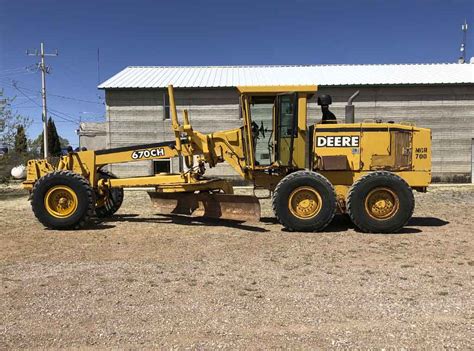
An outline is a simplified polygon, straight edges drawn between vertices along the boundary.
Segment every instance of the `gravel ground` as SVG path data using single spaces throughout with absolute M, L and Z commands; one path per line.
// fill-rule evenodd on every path
M 80 231 L 46 231 L 35 219 L 25 196 L 15 188 L 0 188 L 0 349 L 41 348 L 236 348 L 244 349 L 281 348 L 321 348 L 326 349 L 359 348 L 412 349 L 473 348 L 473 221 L 474 187 L 433 187 L 428 194 L 416 194 L 417 205 L 413 219 L 401 233 L 390 235 L 359 234 L 343 217 L 339 218 L 323 233 L 291 233 L 282 231 L 272 216 L 268 200 L 263 201 L 263 219 L 258 224 L 212 221 L 155 215 L 145 192 L 126 191 L 124 205 L 116 216 Z

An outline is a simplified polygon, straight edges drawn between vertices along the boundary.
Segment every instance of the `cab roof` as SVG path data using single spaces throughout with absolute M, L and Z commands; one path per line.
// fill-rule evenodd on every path
M 296 92 L 315 93 L 318 89 L 317 85 L 289 85 L 283 86 L 277 85 L 279 86 L 238 86 L 237 88 L 240 93 L 251 94 L 274 94 L 290 92 Z

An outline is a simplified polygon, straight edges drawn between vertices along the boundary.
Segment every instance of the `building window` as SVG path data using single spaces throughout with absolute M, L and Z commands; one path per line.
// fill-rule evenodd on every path
M 164 159 L 160 160 L 154 160 L 153 163 L 154 174 L 163 173 L 171 173 L 171 160 L 169 159 Z
M 170 118 L 170 110 L 169 101 L 169 97 L 167 92 L 164 92 L 163 95 L 163 120 L 171 119 Z

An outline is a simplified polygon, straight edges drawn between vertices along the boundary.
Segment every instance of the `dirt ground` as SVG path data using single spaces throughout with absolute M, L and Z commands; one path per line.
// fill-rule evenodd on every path
M 291 233 L 283 231 L 273 218 L 268 201 L 263 201 L 263 219 L 257 224 L 203 220 L 156 215 L 143 191 L 126 191 L 124 205 L 116 216 L 105 221 L 96 221 L 89 229 L 77 231 L 46 231 L 34 218 L 26 197 L 15 189 L 3 188 L 0 192 L 0 349 L 41 348 L 230 348 L 234 349 L 303 348 L 468 349 L 473 346 L 474 187 L 433 187 L 428 194 L 416 194 L 417 205 L 413 219 L 401 233 L 389 235 L 362 234 L 343 218 L 336 218 L 324 233 Z

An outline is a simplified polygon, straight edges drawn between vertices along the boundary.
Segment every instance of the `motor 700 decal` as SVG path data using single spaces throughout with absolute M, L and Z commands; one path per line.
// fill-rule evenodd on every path
M 132 156 L 131 154 L 132 159 L 152 158 L 157 157 L 164 156 L 165 152 L 164 148 L 157 148 L 155 149 L 137 150 L 132 152 Z

